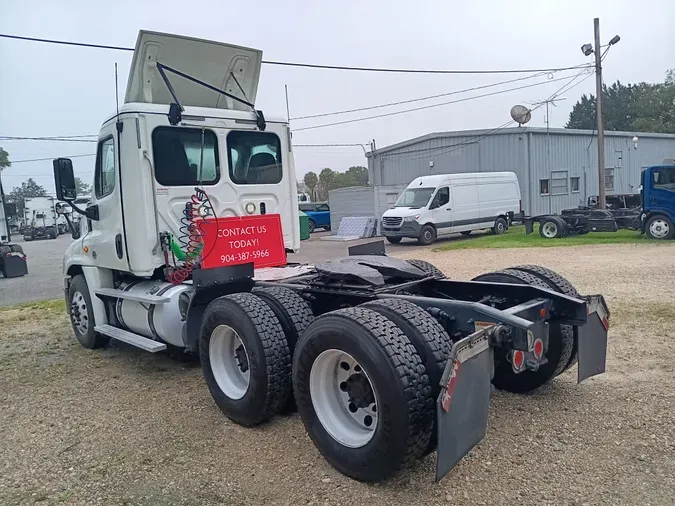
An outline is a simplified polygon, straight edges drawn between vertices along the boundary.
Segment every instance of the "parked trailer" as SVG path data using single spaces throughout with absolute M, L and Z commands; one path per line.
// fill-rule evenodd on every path
M 55 199 L 52 197 L 34 197 L 24 199 L 24 211 L 25 227 L 22 232 L 25 241 L 30 241 L 42 239 L 56 239 L 59 234 L 59 225 Z
M 672 239 L 675 235 L 675 165 L 669 164 L 648 167 L 641 172 L 641 206 L 635 206 L 635 198 L 628 195 L 613 202 L 615 208 L 603 210 L 591 207 L 563 210 L 560 215 L 552 214 L 523 218 L 527 234 L 534 232 L 534 223 L 539 223 L 539 234 L 546 239 L 559 238 L 571 235 L 582 235 L 591 232 L 615 232 L 621 229 L 635 230 L 653 239 Z
M 237 425 L 256 426 L 295 407 L 317 450 L 339 471 L 361 481 L 380 481 L 437 449 L 436 479 L 440 479 L 485 435 L 491 386 L 519 394 L 539 388 L 578 362 L 578 381 L 605 371 L 609 311 L 601 295 L 582 296 L 563 278 L 544 267 L 525 265 L 480 276 L 471 281 L 450 280 L 428 262 L 387 258 L 382 241 L 350 250 L 351 256 L 314 265 L 286 265 L 286 251 L 300 247 L 295 173 L 288 124 L 282 120 L 267 122 L 253 106 L 262 53 L 255 50 L 166 34 L 141 32 L 136 46 L 124 106 L 102 126 L 95 167 L 96 189 L 86 209 L 77 207 L 72 161 L 65 159 L 54 160 L 56 195 L 84 217 L 82 234 L 67 247 L 64 260 L 64 292 L 75 337 L 86 348 L 102 348 L 112 337 L 147 351 L 198 354 L 207 387 L 220 410 Z M 223 87 L 204 86 L 188 70 Z M 219 165 L 217 153 L 231 153 Z M 184 76 L 172 82 L 166 72 Z M 192 184 L 203 176 L 210 184 Z M 231 94 L 240 89 L 245 99 Z

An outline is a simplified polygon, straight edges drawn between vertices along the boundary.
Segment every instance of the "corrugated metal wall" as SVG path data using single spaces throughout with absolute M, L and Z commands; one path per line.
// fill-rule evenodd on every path
M 367 187 L 355 187 L 343 188 L 329 191 L 329 199 L 331 226 L 333 233 L 337 233 L 340 221 L 343 217 L 350 216 L 375 216 L 375 207 L 374 188 L 371 186 Z
M 477 131 L 450 133 L 406 143 L 398 147 L 381 149 L 368 158 L 370 181 L 376 186 L 406 185 L 415 178 L 423 175 L 465 172 L 511 171 L 516 173 L 520 184 L 524 209 L 529 214 L 543 214 L 577 206 L 590 196 L 598 194 L 597 157 L 596 137 L 593 132 L 567 131 L 553 129 L 549 132 L 540 128 L 511 128 L 498 131 Z M 632 139 L 633 133 L 607 132 L 605 139 L 605 165 L 607 169 L 608 194 L 637 192 L 641 168 L 675 157 L 675 135 L 638 134 L 639 140 L 636 149 Z M 548 193 L 542 194 L 541 180 L 545 180 Z

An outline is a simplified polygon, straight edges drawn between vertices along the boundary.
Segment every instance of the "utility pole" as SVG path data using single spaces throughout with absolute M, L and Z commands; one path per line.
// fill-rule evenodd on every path
M 596 85 L 596 119 L 598 154 L 598 181 L 599 185 L 598 204 L 598 209 L 605 209 L 605 184 L 604 139 L 604 128 L 602 106 L 603 101 L 602 86 L 602 73 L 600 43 L 599 18 L 594 18 L 594 43 L 595 63 Z

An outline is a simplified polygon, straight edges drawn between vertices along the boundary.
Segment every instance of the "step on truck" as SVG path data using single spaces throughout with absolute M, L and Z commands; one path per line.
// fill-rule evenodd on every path
M 75 336 L 85 348 L 100 348 L 114 338 L 152 353 L 193 354 L 199 358 L 206 384 L 217 407 L 234 423 L 252 427 L 296 409 L 316 449 L 339 471 L 360 481 L 380 481 L 435 451 L 437 480 L 442 478 L 485 435 L 491 387 L 521 393 L 533 391 L 576 365 L 579 382 L 604 371 L 609 313 L 602 295 L 580 295 L 566 279 L 543 267 L 525 264 L 479 276 L 471 281 L 450 280 L 428 262 L 387 258 L 382 241 L 351 248 L 349 257 L 308 265 L 288 264 L 286 255 L 300 246 L 296 180 L 288 122 L 267 118 L 254 106 L 262 55 L 258 50 L 173 35 L 141 31 L 138 37 L 123 105 L 104 122 L 99 135 L 91 200 L 84 209 L 73 202 L 75 187 L 72 163 L 64 158 L 53 160 L 57 195 L 83 217 L 64 258 L 64 291 Z
M 20 277 L 28 274 L 26 256 L 21 246 L 16 244 L 12 244 L 11 230 L 9 218 L 8 206 L 6 202 L 1 180 L 0 181 L 0 273 L 6 278 Z
M 635 230 L 651 239 L 671 239 L 675 237 L 675 165 L 664 159 L 664 164 L 647 167 L 641 171 L 640 194 L 623 196 L 619 199 L 609 196 L 607 200 L 608 209 L 601 209 L 591 206 L 563 210 L 560 214 L 550 214 L 528 217 L 523 220 L 526 228 L 526 235 L 534 232 L 534 223 L 538 223 L 540 236 L 547 239 L 561 238 L 574 235 L 583 235 L 593 232 L 614 232 L 624 229 Z M 610 206 L 610 200 L 614 205 Z

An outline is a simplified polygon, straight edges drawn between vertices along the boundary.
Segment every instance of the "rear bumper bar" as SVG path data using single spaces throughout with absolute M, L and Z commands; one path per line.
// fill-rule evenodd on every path
M 494 325 L 479 330 L 454 344 L 441 381 L 441 391 L 436 402 L 438 445 L 436 469 L 436 480 L 440 481 L 468 452 L 482 440 L 486 433 L 492 375 L 494 362 L 492 345 L 494 329 L 500 325 Z M 609 312 L 602 295 L 586 296 L 587 316 L 585 324 L 579 325 L 577 329 L 579 351 L 578 366 L 578 382 L 605 371 Z M 530 326 L 530 330 L 536 333 L 537 327 Z

